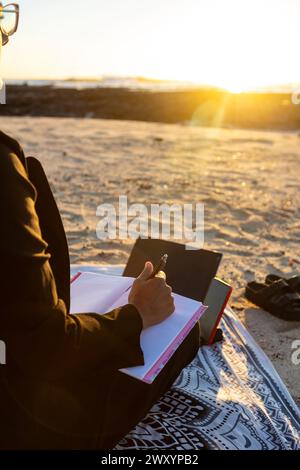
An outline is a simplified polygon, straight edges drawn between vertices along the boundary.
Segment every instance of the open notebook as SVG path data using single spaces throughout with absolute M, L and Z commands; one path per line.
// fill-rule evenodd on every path
M 152 383 L 176 350 L 206 310 L 202 303 L 176 294 L 174 296 L 176 309 L 173 315 L 160 324 L 148 328 L 142 331 L 141 338 L 141 345 L 144 355 L 145 365 L 126 369 L 122 369 L 123 372 L 147 383 Z M 135 279 L 126 277 L 111 276 L 91 273 L 80 273 L 72 280 L 71 287 L 71 313 L 97 313 L 102 314 L 107 313 L 116 308 L 127 304 L 130 289 Z

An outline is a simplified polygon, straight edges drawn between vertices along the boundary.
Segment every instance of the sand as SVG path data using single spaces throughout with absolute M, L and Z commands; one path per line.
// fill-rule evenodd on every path
M 39 157 L 45 168 L 62 214 L 68 238 L 72 263 L 122 264 L 126 263 L 133 241 L 116 241 L 102 242 L 96 238 L 96 207 L 103 203 L 116 203 L 119 195 L 128 195 L 129 203 L 200 202 L 205 203 L 205 248 L 221 251 L 224 255 L 220 275 L 234 286 L 232 307 L 271 360 L 296 401 L 300 405 L 300 366 L 291 362 L 292 342 L 300 339 L 300 322 L 291 323 L 280 320 L 254 307 L 244 299 L 243 292 L 247 282 L 254 279 L 262 282 L 266 274 L 271 272 L 288 276 L 300 273 L 300 200 L 299 196 L 300 174 L 300 139 L 297 133 L 204 128 L 170 124 L 63 118 L 0 117 L 0 125 L 2 130 L 20 140 L 27 154 Z

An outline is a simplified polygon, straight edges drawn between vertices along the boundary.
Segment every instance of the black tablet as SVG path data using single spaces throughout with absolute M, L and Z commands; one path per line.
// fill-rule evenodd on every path
M 222 258 L 222 254 L 212 251 L 202 249 L 198 250 L 187 250 L 185 245 L 168 241 L 153 239 L 138 239 L 132 251 L 123 275 L 130 277 L 137 277 L 142 271 L 146 261 L 150 261 L 156 266 L 163 254 L 168 254 L 168 261 L 165 270 L 167 277 L 167 282 L 172 288 L 175 293 L 203 302 L 205 298 L 212 280 L 215 277 Z

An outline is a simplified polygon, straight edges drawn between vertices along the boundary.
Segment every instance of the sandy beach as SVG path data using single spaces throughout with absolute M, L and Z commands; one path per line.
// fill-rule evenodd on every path
M 112 241 L 104 243 L 96 238 L 96 207 L 104 202 L 116 204 L 119 195 L 128 195 L 130 203 L 175 202 L 203 202 L 205 206 L 205 248 L 217 250 L 225 254 L 219 275 L 234 286 L 232 307 L 271 360 L 296 401 L 300 405 L 300 366 L 293 365 L 291 359 L 291 342 L 300 338 L 300 322 L 292 323 L 279 320 L 249 304 L 242 296 L 246 283 L 251 280 L 263 281 L 266 274 L 275 273 L 290 276 L 300 272 L 300 207 L 299 196 L 300 174 L 300 139 L 297 132 L 239 130 L 196 127 L 181 125 L 92 119 L 20 117 L 0 117 L 0 128 L 20 141 L 27 155 L 37 156 L 44 165 L 61 211 L 68 237 L 72 263 L 125 264 L 133 242 Z

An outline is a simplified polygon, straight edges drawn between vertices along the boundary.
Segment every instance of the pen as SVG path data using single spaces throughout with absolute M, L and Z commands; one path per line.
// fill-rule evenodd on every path
M 150 279 L 148 280 L 153 279 L 157 276 L 159 272 L 164 270 L 166 266 L 168 258 L 168 255 L 166 254 L 164 254 L 161 258 L 159 263 L 158 264 L 154 269 L 153 273 L 152 274 L 149 278 Z
M 163 255 L 158 264 L 154 269 L 152 275 L 147 279 L 149 280 L 153 279 L 157 276 L 159 272 L 165 269 L 167 263 L 168 257 L 168 255 L 166 254 L 164 255 Z M 132 286 L 131 286 L 126 290 L 127 293 L 130 289 L 131 291 Z

